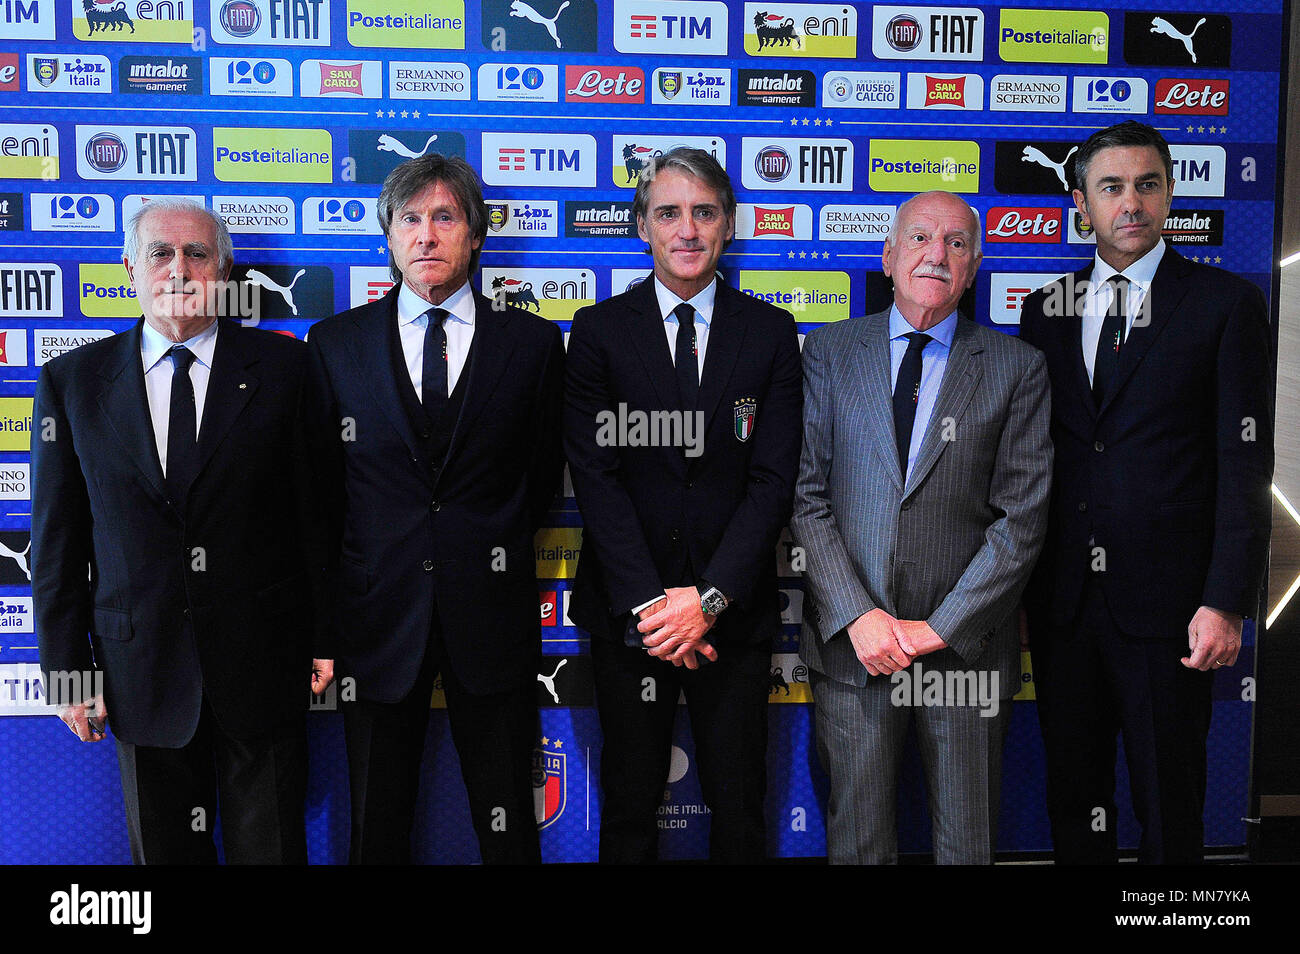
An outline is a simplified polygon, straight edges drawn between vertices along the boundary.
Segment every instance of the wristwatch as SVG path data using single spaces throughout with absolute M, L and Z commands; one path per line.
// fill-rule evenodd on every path
M 716 617 L 729 605 L 729 601 L 726 597 L 717 587 L 702 583 L 696 585 L 700 595 L 701 609 L 704 614 Z

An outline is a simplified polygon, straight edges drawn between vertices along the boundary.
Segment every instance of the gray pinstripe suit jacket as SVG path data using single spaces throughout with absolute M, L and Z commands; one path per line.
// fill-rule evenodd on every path
M 841 682 L 863 686 L 869 678 L 844 629 L 859 616 L 877 606 L 899 619 L 925 619 L 950 647 L 922 658 L 926 669 L 996 669 L 1004 699 L 1015 693 L 1020 673 L 1016 605 L 1043 542 L 1051 480 L 1050 403 L 1044 355 L 1020 340 L 960 318 L 933 412 L 916 461 L 904 488 L 894 438 L 887 312 L 827 325 L 812 332 L 804 343 L 804 440 L 791 529 L 807 560 L 801 655 L 807 666 Z

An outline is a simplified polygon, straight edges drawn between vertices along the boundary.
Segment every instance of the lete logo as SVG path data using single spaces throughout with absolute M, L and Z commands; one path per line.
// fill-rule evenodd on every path
M 988 211 L 986 222 L 986 237 L 989 242 L 1028 242 L 1045 243 L 1060 242 L 1062 209 L 1055 208 L 994 207 Z
M 645 103 L 645 79 L 643 71 L 637 67 L 578 66 L 568 65 L 565 69 L 566 101 L 572 102 L 576 101 L 599 103 Z
M 1194 80 L 1166 78 L 1157 81 L 1154 112 L 1158 114 L 1177 114 L 1226 116 L 1228 112 L 1229 81 L 1225 79 Z

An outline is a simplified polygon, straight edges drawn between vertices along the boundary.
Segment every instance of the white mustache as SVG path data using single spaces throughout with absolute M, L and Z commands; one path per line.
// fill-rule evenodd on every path
M 936 263 L 923 263 L 916 268 L 913 273 L 914 277 L 934 277 L 947 281 L 951 281 L 951 275 L 950 271 L 946 266 Z

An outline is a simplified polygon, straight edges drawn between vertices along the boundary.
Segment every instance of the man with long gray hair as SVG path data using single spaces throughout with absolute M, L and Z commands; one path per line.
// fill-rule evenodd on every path
M 387 239 L 395 286 L 384 298 L 321 321 L 310 330 L 310 396 L 316 480 L 326 499 L 325 618 L 334 627 L 349 691 L 341 693 L 351 780 L 351 863 L 409 863 L 421 761 L 435 679 L 440 679 L 482 858 L 487 864 L 540 862 L 531 773 L 537 734 L 536 677 L 541 649 L 533 538 L 559 487 L 562 467 L 559 425 L 564 352 L 560 329 L 544 319 L 474 293 L 470 284 L 487 230 L 487 213 L 475 171 L 462 159 L 433 154 L 404 162 L 388 175 L 378 200 L 378 217 Z
M 133 861 L 151 864 L 216 863 L 213 828 L 219 798 L 225 858 L 230 863 L 307 863 L 303 816 L 306 776 L 305 710 L 312 667 L 308 534 L 312 525 L 299 417 L 307 350 L 300 341 L 216 318 L 231 265 L 231 239 L 221 218 L 191 200 L 164 199 L 147 203 L 126 225 L 123 262 L 145 317 L 130 330 L 54 358 L 42 368 L 34 401 L 39 434 L 32 444 L 33 593 L 42 667 L 60 716 L 80 741 L 101 741 L 110 721 L 116 740 Z M 318 658 L 314 668 L 330 670 L 333 663 Z

